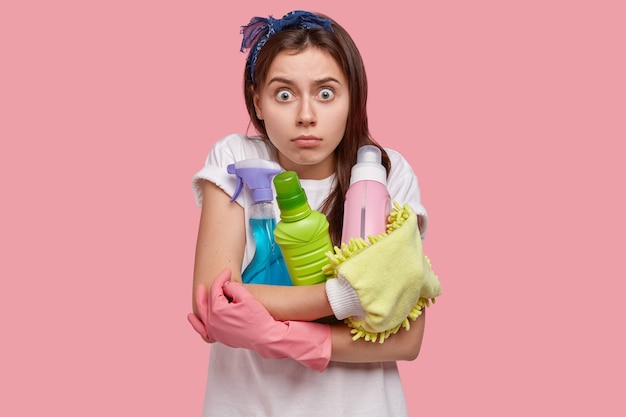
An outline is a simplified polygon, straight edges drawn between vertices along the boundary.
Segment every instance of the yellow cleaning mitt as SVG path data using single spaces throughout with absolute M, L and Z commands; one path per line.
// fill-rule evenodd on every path
M 368 341 L 383 343 L 385 339 L 403 327 L 409 330 L 410 326 L 409 319 L 416 320 L 422 312 L 422 308 L 429 305 L 441 292 L 440 282 L 432 270 L 430 260 L 423 254 L 421 238 L 417 224 L 417 216 L 408 204 L 401 206 L 395 202 L 387 223 L 387 232 L 377 236 L 369 236 L 369 243 L 360 238 L 352 239 L 347 243 L 343 243 L 341 248 L 335 247 L 333 252 L 326 253 L 330 263 L 324 267 L 324 272 L 333 277 L 342 277 L 348 281 L 357 294 L 365 313 L 365 317 L 349 317 L 344 322 L 352 328 L 353 340 L 363 338 Z

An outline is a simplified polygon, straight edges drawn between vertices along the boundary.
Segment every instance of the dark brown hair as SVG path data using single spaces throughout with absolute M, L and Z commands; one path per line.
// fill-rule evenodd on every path
M 250 71 L 247 65 L 244 74 L 244 95 L 246 105 L 252 124 L 262 137 L 269 142 L 263 121 L 257 118 L 254 105 L 254 92 L 262 89 L 270 66 L 276 55 L 285 50 L 301 51 L 309 47 L 316 47 L 327 51 L 336 61 L 343 70 L 349 84 L 350 100 L 346 129 L 342 140 L 335 150 L 336 164 L 335 170 L 336 178 L 336 186 L 322 205 L 321 210 L 329 220 L 331 239 L 336 246 L 340 244 L 343 219 L 345 195 L 349 186 L 351 168 L 356 162 L 358 148 L 364 145 L 375 145 L 381 149 L 383 163 L 388 173 L 390 168 L 389 158 L 385 151 L 371 136 L 369 131 L 366 104 L 367 100 L 367 83 L 366 74 L 361 55 L 348 32 L 331 18 L 333 32 L 317 27 L 306 29 L 285 29 L 271 36 L 259 51 L 254 70 L 255 80 L 251 80 Z M 317 14 L 321 17 L 329 18 L 323 15 Z

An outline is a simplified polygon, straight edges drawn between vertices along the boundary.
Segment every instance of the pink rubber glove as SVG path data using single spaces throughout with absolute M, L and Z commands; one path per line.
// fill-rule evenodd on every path
M 322 371 L 327 367 L 331 352 L 331 333 L 329 325 L 317 323 L 294 321 L 276 321 L 259 301 L 255 298 L 239 283 L 230 282 L 231 273 L 229 269 L 225 269 L 215 279 L 208 295 L 204 286 L 198 286 L 196 293 L 196 302 L 199 315 L 189 314 L 188 319 L 195 330 L 207 341 L 217 341 L 231 347 L 254 350 L 263 357 L 269 359 L 291 358 L 314 370 Z

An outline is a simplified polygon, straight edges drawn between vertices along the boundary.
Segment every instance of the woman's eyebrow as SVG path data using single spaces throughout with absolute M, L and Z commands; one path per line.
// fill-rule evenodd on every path
M 332 82 L 339 84 L 341 84 L 341 82 L 337 79 L 333 77 L 323 77 L 325 78 L 318 79 L 313 81 L 314 84 L 319 85 L 326 84 Z M 283 83 L 289 85 L 293 85 L 294 81 L 287 78 L 279 77 L 272 77 L 267 83 L 268 85 L 274 83 L 274 82 L 279 83 Z
M 293 81 L 286 78 L 280 77 L 272 77 L 267 83 L 268 85 L 275 82 L 280 83 L 291 85 L 293 84 Z
M 321 79 L 315 80 L 315 84 L 319 85 L 324 84 L 326 84 L 332 82 L 339 84 L 341 84 L 341 82 L 337 79 L 333 77 L 326 77 Z

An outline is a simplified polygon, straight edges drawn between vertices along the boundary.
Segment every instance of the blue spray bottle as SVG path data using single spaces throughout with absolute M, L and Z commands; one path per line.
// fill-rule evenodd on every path
M 249 222 L 255 241 L 256 250 L 253 259 L 243 272 L 242 277 L 244 283 L 280 285 L 292 285 L 281 251 L 274 239 L 274 231 L 276 223 L 273 206 L 272 178 L 281 171 L 281 167 L 276 163 L 260 159 L 247 159 L 227 166 L 228 173 L 236 175 L 238 180 L 236 189 L 232 197 L 231 202 L 235 200 L 243 188 L 244 183 L 250 190 L 254 203 L 249 210 Z

